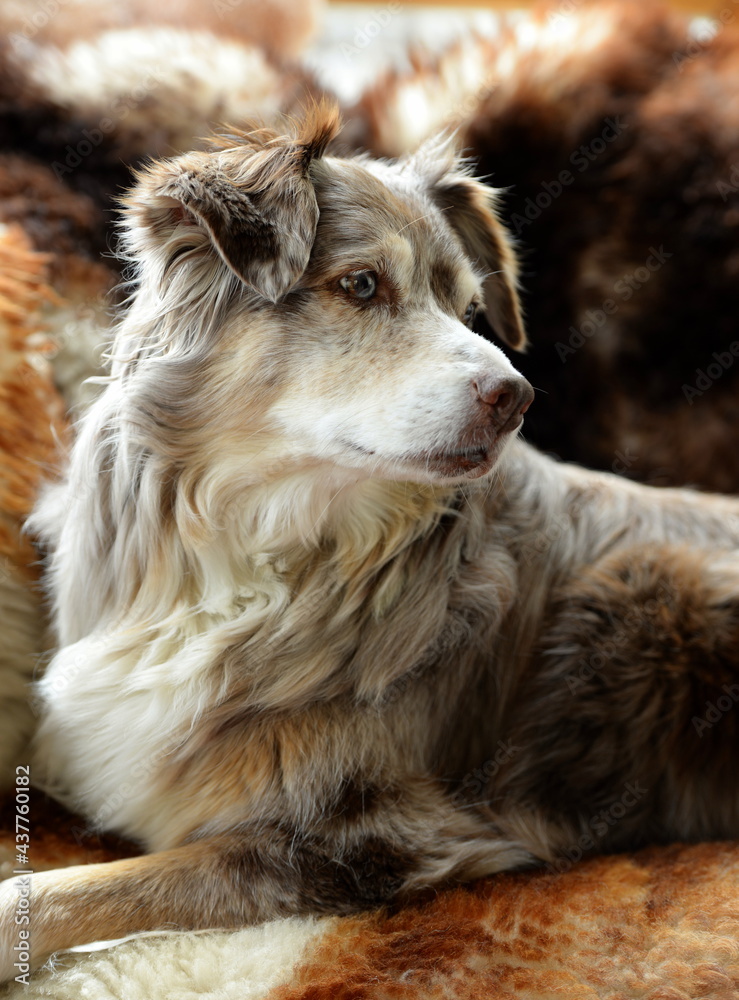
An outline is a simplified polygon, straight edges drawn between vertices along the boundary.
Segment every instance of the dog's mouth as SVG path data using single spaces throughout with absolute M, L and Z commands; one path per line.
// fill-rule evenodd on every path
M 520 428 L 523 422 L 523 414 L 516 413 L 492 435 L 488 430 L 484 440 L 475 440 L 471 434 L 472 440 L 462 439 L 457 446 L 447 449 L 436 450 L 422 453 L 414 458 L 415 464 L 423 464 L 426 470 L 444 478 L 478 478 L 488 473 L 494 466 L 502 451 L 505 439 Z
M 373 458 L 373 473 L 382 475 L 383 468 L 394 479 L 404 478 L 438 481 L 478 479 L 490 472 L 500 458 L 506 443 L 522 425 L 526 406 L 513 414 L 500 426 L 472 424 L 460 436 L 457 441 L 447 447 L 406 452 L 402 455 L 383 457 L 381 452 L 359 444 L 347 438 L 340 439 L 340 443 L 345 452 L 345 459 L 350 452 L 363 467 L 369 458 Z
M 427 470 L 444 478 L 454 478 L 462 476 L 466 478 L 477 478 L 487 473 L 494 465 L 500 450 L 496 444 L 489 447 L 467 448 L 460 450 L 438 451 L 421 454 L 416 460 L 418 464 L 423 464 Z

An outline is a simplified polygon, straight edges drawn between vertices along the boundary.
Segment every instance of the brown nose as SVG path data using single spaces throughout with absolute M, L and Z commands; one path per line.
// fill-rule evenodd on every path
M 494 422 L 500 426 L 516 415 L 522 416 L 530 406 L 534 398 L 534 391 L 530 384 L 522 377 L 504 377 L 489 375 L 485 375 L 474 379 L 473 388 L 478 399 L 488 407 Z

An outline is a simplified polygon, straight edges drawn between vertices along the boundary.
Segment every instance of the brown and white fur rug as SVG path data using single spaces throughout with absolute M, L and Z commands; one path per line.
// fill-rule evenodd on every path
M 380 910 L 353 917 L 289 918 L 235 931 L 162 933 L 59 954 L 48 968 L 0 990 L 2 1000 L 158 1000 L 201 997 L 220 1000 L 550 1000 L 561 997 L 595 1000 L 726 1000 L 739 996 L 739 846 L 723 843 L 646 849 L 637 853 L 594 858 L 560 866 L 563 870 L 508 874 L 426 897 L 394 911 Z M 33 849 L 35 870 L 111 860 L 133 854 L 130 844 L 86 832 L 84 824 L 39 795 L 32 804 L 37 820 Z M 0 813 L 0 874 L 13 865 L 12 812 Z

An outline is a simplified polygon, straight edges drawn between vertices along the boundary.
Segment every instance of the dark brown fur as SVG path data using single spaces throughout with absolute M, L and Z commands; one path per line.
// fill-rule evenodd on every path
M 688 839 L 733 835 L 739 824 L 739 801 L 727 791 L 735 779 L 735 749 L 739 735 L 735 706 L 739 699 L 739 595 L 727 595 L 727 582 L 736 579 L 736 558 L 729 558 L 722 569 L 710 555 L 675 545 L 622 550 L 588 567 L 552 595 L 531 673 L 522 675 L 519 706 L 510 719 L 510 741 L 525 751 L 504 764 L 492 784 L 495 807 L 501 812 L 538 803 L 547 819 L 575 844 L 593 816 L 617 803 L 629 783 L 638 782 L 643 793 L 607 830 L 592 838 L 599 850 L 672 839 L 675 821 Z M 709 706 L 719 701 L 723 708 L 718 723 Z M 527 765 L 530 753 L 539 763 L 534 772 Z

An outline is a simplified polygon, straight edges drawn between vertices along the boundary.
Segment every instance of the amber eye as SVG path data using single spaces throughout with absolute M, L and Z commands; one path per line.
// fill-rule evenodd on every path
M 339 285 L 345 292 L 353 297 L 365 300 L 371 299 L 375 295 L 377 287 L 377 277 L 372 271 L 356 271 L 346 275 L 339 280 Z
M 477 303 L 473 302 L 467 307 L 463 317 L 463 322 L 470 328 L 472 328 L 479 308 Z

